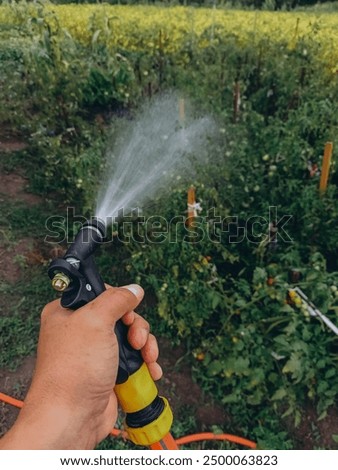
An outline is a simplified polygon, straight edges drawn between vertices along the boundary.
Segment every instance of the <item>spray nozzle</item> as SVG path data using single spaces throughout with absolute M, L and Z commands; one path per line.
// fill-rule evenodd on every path
M 106 228 L 102 220 L 97 218 L 91 218 L 85 223 L 83 225 L 76 236 L 74 242 L 70 246 L 65 256 L 65 259 L 69 259 L 74 258 L 74 260 L 78 260 L 80 263 L 84 261 L 94 253 L 99 245 L 103 242 L 106 234 Z M 75 261 L 70 260 L 71 264 L 76 265 Z
M 54 289 L 63 293 L 61 303 L 63 307 L 75 309 L 78 308 L 92 300 L 105 290 L 104 284 L 97 270 L 92 256 L 98 247 L 104 240 L 106 233 L 106 227 L 103 221 L 97 218 L 91 218 L 83 225 L 63 258 L 56 259 L 51 264 L 48 271 L 49 276 L 52 280 L 52 285 Z

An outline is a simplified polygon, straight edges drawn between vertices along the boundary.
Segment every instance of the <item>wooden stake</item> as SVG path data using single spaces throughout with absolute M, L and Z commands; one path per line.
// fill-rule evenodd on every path
M 233 98 L 234 98 L 233 103 L 233 117 L 234 123 L 238 122 L 239 118 L 240 108 L 241 97 L 240 92 L 240 85 L 239 81 L 236 81 L 234 85 Z
M 191 228 L 195 220 L 195 216 L 196 212 L 195 208 L 196 200 L 195 189 L 192 185 L 188 190 L 187 200 L 188 204 L 188 215 L 186 220 L 186 224 L 187 228 Z
M 327 187 L 330 168 L 333 149 L 333 143 L 328 141 L 325 145 L 324 155 L 323 160 L 321 174 L 319 189 L 321 194 L 325 194 Z

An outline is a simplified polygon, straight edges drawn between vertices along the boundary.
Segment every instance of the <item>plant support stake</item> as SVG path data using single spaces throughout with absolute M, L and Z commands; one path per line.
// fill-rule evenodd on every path
M 333 143 L 331 142 L 326 142 L 325 147 L 323 161 L 321 173 L 320 183 L 319 190 L 321 195 L 325 193 L 327 188 L 329 174 L 330 168 L 333 149 Z
M 289 289 L 289 295 L 293 303 L 297 303 L 297 298 L 299 302 L 304 304 L 308 312 L 311 316 L 320 318 L 327 327 L 337 335 L 338 335 L 338 329 L 336 325 L 326 316 L 318 309 L 316 307 L 308 298 L 302 290 L 298 287 L 293 289 Z
M 179 118 L 181 126 L 184 126 L 185 120 L 185 102 L 184 98 L 180 98 L 179 101 Z
M 196 208 L 195 210 L 196 202 L 195 189 L 192 185 L 188 190 L 187 200 L 188 206 L 188 215 L 186 221 L 186 228 L 191 229 L 194 223 L 196 214 Z
M 234 85 L 233 98 L 233 119 L 234 123 L 237 123 L 239 119 L 240 107 L 241 99 L 240 88 L 240 84 L 237 80 Z

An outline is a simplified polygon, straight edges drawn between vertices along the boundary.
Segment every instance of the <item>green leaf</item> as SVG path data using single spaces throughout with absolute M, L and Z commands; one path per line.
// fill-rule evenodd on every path
M 289 343 L 286 336 L 284 335 L 280 335 L 276 337 L 275 336 L 274 341 L 278 344 L 282 346 L 282 347 L 289 348 Z
M 98 38 L 99 34 L 100 36 L 101 30 L 96 30 L 94 34 L 93 33 L 92 41 L 92 45 L 93 45 L 97 42 Z
M 221 399 L 223 404 L 230 403 L 235 403 L 237 402 L 239 398 L 237 394 L 236 393 L 232 393 L 232 394 L 227 395 Z
M 328 383 L 324 381 L 320 381 L 317 388 L 317 393 L 320 394 L 327 390 L 329 388 L 329 384 Z
M 317 363 L 316 365 L 318 369 L 321 369 L 326 367 L 326 362 L 324 358 L 322 359 L 320 359 Z
M 279 312 L 288 313 L 290 313 L 294 311 L 292 307 L 288 304 L 286 304 L 282 306 L 279 310 Z
M 219 305 L 221 300 L 219 295 L 216 293 L 214 293 L 212 297 L 212 308 L 213 310 Z
M 318 272 L 314 271 L 311 271 L 306 277 L 306 281 L 310 282 L 315 281 L 318 277 Z
M 299 378 L 302 374 L 302 363 L 298 355 L 294 353 L 292 353 L 290 358 L 285 365 L 282 370 L 283 373 L 291 373 L 293 378 L 295 379 Z
M 213 360 L 208 367 L 208 375 L 210 376 L 214 376 L 218 374 L 223 370 L 223 366 L 222 362 L 218 360 Z
M 283 399 L 287 394 L 287 393 L 286 389 L 282 388 L 280 388 L 275 392 L 271 398 L 272 401 L 279 400 Z
M 258 405 L 262 402 L 263 392 L 260 390 L 255 390 L 254 394 L 251 395 L 247 397 L 247 403 L 249 403 L 251 405 Z
M 236 373 L 247 373 L 249 372 L 249 368 L 250 362 L 248 358 L 238 357 L 229 357 L 225 362 L 225 369 L 234 371 Z
M 284 418 L 288 416 L 293 413 L 294 409 L 291 405 L 286 412 L 282 415 L 282 418 Z
M 297 409 L 295 412 L 295 418 L 294 423 L 295 427 L 298 427 L 301 421 L 301 414 Z
M 336 443 L 338 443 L 338 434 L 333 434 L 332 436 L 332 440 Z
M 303 353 L 307 351 L 308 350 L 308 346 L 304 341 L 300 340 L 297 340 L 292 343 L 292 349 L 294 349 L 296 351 L 303 351 Z
M 318 420 L 319 421 L 327 417 L 327 410 L 325 410 L 319 415 Z
M 254 284 L 265 283 L 266 280 L 268 276 L 267 277 L 267 273 L 265 269 L 258 267 L 257 267 L 254 272 L 253 277 L 253 282 Z
M 241 298 L 240 298 L 235 301 L 235 306 L 241 308 L 245 307 L 246 306 L 248 302 Z

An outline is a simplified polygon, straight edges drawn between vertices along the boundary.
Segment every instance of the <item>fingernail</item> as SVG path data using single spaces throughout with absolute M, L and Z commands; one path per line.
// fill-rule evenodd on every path
M 142 287 L 136 284 L 129 284 L 131 285 L 123 286 L 123 287 L 131 292 L 138 298 L 142 298 L 143 296 L 143 291 Z

